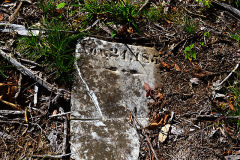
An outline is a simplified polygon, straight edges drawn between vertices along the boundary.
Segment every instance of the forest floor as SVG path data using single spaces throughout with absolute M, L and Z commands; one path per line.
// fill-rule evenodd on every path
M 145 86 L 146 91 L 154 95 L 148 104 L 150 121 L 149 126 L 143 129 L 139 159 L 226 159 L 234 155 L 240 154 L 239 138 L 240 113 L 239 90 L 238 86 L 239 74 L 239 45 L 240 35 L 239 26 L 240 12 L 236 9 L 240 5 L 238 1 L 225 1 L 211 2 L 203 0 L 199 3 L 195 0 L 151 0 L 130 2 L 122 0 L 112 2 L 63 0 L 38 1 L 34 0 L 6 0 L 0 3 L 0 68 L 0 119 L 1 126 L 0 133 L 1 157 L 9 159 L 41 158 L 66 158 L 70 153 L 68 141 L 70 104 L 69 99 L 71 89 L 75 46 L 79 38 L 90 36 L 97 37 L 101 39 L 116 42 L 125 42 L 129 44 L 154 47 L 159 51 L 160 63 L 158 72 L 162 75 L 158 86 Z M 31 72 L 25 71 L 23 65 Z M 165 131 L 166 136 L 160 134 Z M 146 135 L 150 140 L 146 142 Z M 17 61 L 21 66 L 17 65 Z

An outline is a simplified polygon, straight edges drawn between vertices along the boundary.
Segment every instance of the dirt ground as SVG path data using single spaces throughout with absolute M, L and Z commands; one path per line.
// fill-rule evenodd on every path
M 163 17 L 157 21 L 139 20 L 138 25 L 141 33 L 126 31 L 120 36 L 113 38 L 104 30 L 93 27 L 91 35 L 106 40 L 120 42 L 124 41 L 130 44 L 155 47 L 159 52 L 159 75 L 159 83 L 155 86 L 149 86 L 155 89 L 150 91 L 158 94 L 156 98 L 149 98 L 149 104 L 145 104 L 149 109 L 150 127 L 146 128 L 137 127 L 141 138 L 141 145 L 139 159 L 226 159 L 230 156 L 240 154 L 238 120 L 239 113 L 238 94 L 230 89 L 234 85 L 237 92 L 238 76 L 235 72 L 223 83 L 216 88 L 216 82 L 222 82 L 238 66 L 239 62 L 239 42 L 232 35 L 239 32 L 239 20 L 240 16 L 214 3 L 209 9 L 193 0 L 174 0 L 164 1 L 150 0 L 146 7 L 153 5 L 163 5 Z M 51 117 L 51 115 L 69 112 L 70 104 L 63 98 L 59 100 L 54 94 L 39 86 L 37 105 L 33 104 L 36 82 L 25 75 L 20 76 L 20 72 L 10 65 L 7 60 L 0 58 L 0 68 L 7 77 L 0 76 L 0 110 L 18 110 L 22 112 L 15 115 L 8 113 L 1 113 L 0 146 L 1 144 L 0 157 L 8 159 L 23 159 L 31 157 L 62 158 L 61 155 L 69 153 L 67 121 L 69 115 Z M 28 2 L 24 1 L 17 14 L 11 23 L 31 26 L 39 21 L 43 13 L 36 5 L 35 1 Z M 1 49 L 8 53 L 14 54 L 16 45 L 15 41 L 18 36 L 14 33 L 0 33 Z M 18 6 L 19 1 L 12 1 L 1 4 L 0 13 L 4 13 L 4 17 L 0 22 L 7 22 Z M 185 59 L 184 49 L 194 43 L 193 50 L 196 54 L 196 58 Z M 159 135 L 166 124 L 170 124 L 170 129 L 166 133 L 166 138 L 163 142 L 159 141 Z M 45 75 L 44 68 L 36 68 L 35 73 Z M 195 33 L 189 33 L 188 29 L 195 26 Z M 62 86 L 66 89 L 72 89 L 68 86 Z M 186 30 L 185 25 L 190 25 Z M 59 155 L 61 157 L 53 156 L 48 155 Z M 158 123 L 155 127 L 153 122 Z M 29 111 L 29 105 L 32 110 Z

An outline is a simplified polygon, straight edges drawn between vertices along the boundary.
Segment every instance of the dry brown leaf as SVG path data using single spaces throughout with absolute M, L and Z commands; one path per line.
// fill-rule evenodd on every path
M 0 21 L 3 20 L 4 15 L 1 11 L 0 17 Z
M 168 135 L 171 125 L 170 124 L 166 124 L 163 128 L 162 126 L 161 132 L 160 130 L 159 135 L 158 137 L 159 141 L 163 143 L 163 142 L 167 139 Z
M 130 113 L 129 116 L 129 122 L 132 123 L 133 122 L 132 119 L 132 117 Z
M 54 110 L 52 114 L 52 115 L 56 115 L 58 111 L 56 110 Z
M 161 117 L 160 116 L 158 113 L 155 117 L 155 118 L 151 124 L 144 128 L 151 130 L 155 129 L 160 126 L 164 124 L 163 123 L 164 119 Z
M 164 62 L 162 62 L 160 63 L 161 67 L 165 68 L 169 65 Z
M 158 127 L 159 126 L 158 123 L 152 122 L 154 123 L 152 123 L 146 127 L 144 128 L 151 130 L 152 130 Z
M 180 65 L 174 64 L 174 69 L 177 71 L 181 71 L 181 70 L 179 66 Z
M 163 117 L 164 121 L 164 125 L 167 121 L 168 116 L 169 118 L 169 114 L 164 114 L 164 119 Z
M 232 103 L 234 102 L 232 101 L 230 101 L 229 104 L 230 109 L 234 111 L 236 114 L 236 110 Z
M 148 97 L 149 96 L 152 89 L 148 84 L 144 82 L 144 89 L 146 92 L 146 97 Z
M 131 38 L 132 36 L 134 32 L 133 33 L 133 28 L 131 27 L 130 26 L 127 30 L 127 31 L 129 34 Z

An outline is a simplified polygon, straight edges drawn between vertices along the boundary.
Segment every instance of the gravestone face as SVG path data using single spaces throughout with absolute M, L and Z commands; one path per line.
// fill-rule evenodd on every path
M 136 46 L 119 43 L 114 43 L 101 40 L 94 38 L 85 38 L 77 45 L 76 56 L 78 58 L 77 65 L 80 69 L 82 80 L 78 74 L 75 74 L 75 81 L 73 85 L 71 103 L 72 107 L 71 122 L 70 124 L 71 128 L 71 150 L 73 159 L 137 159 L 139 146 L 138 137 L 136 132 L 126 121 L 130 112 L 136 115 L 142 123 L 146 123 L 147 113 L 147 101 L 146 94 L 143 87 L 145 82 L 151 86 L 155 86 L 157 63 L 159 63 L 158 52 L 153 48 Z M 93 92 L 96 97 L 95 101 L 90 97 Z M 99 108 L 95 107 L 97 102 Z

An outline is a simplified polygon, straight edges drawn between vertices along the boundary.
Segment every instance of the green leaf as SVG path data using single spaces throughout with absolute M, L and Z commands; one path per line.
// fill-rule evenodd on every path
M 189 51 L 190 49 L 190 47 L 189 46 L 185 47 L 185 50 L 183 51 Z
M 196 54 L 193 50 L 192 56 L 195 60 L 196 58 Z
M 65 3 L 60 3 L 59 5 L 58 3 L 57 9 L 60 9 L 64 7 L 65 5 Z
M 190 49 L 192 49 L 194 45 L 194 43 L 190 45 Z
M 112 31 L 111 33 L 111 37 L 115 37 L 117 34 L 117 32 L 116 31 Z

